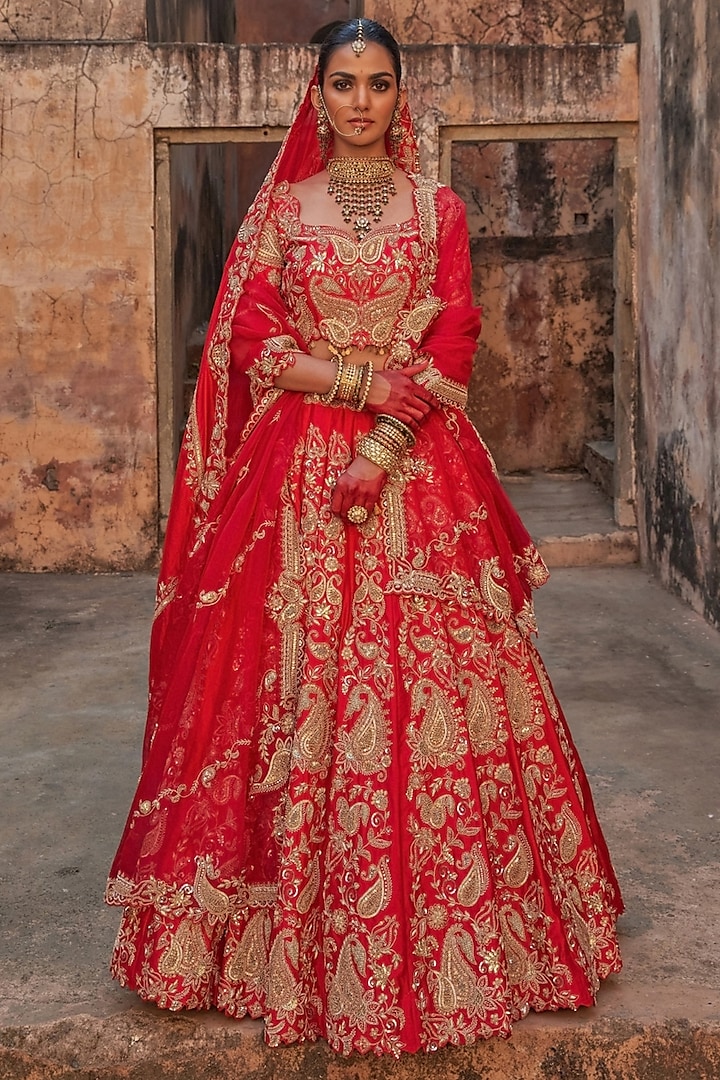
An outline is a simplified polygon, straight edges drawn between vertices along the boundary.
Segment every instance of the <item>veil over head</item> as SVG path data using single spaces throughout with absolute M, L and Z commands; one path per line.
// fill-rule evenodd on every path
M 298 183 L 323 170 L 324 164 L 317 132 L 317 114 L 312 102 L 311 90 L 319 84 L 317 66 L 301 105 L 272 165 L 240 227 L 227 259 L 210 321 L 197 383 L 179 457 L 164 549 L 161 580 L 177 576 L 188 553 L 194 548 L 253 408 L 248 377 L 232 366 L 230 349 L 233 319 L 255 260 L 273 189 L 281 182 Z M 407 99 L 399 111 L 401 138 L 392 141 L 386 133 L 386 148 L 389 157 L 410 176 L 418 173 L 418 147 Z

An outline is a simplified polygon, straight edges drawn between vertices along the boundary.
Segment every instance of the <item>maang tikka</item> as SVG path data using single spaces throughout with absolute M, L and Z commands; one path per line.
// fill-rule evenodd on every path
M 361 18 L 359 18 L 358 23 L 356 37 L 351 46 L 356 56 L 360 56 L 366 47 L 366 43 L 364 39 L 364 32 Z

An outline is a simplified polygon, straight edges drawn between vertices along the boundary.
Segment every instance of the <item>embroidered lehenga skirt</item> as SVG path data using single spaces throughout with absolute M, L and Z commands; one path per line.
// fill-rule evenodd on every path
M 440 409 L 428 419 L 403 470 L 389 480 L 375 513 L 361 527 L 347 526 L 330 512 L 330 492 L 371 418 L 291 394 L 279 394 L 250 433 L 232 466 L 215 520 L 183 581 L 166 583 L 158 623 L 168 664 L 151 685 L 151 699 L 163 702 L 148 730 L 143 775 L 107 895 L 125 908 L 111 967 L 117 979 L 166 1009 L 216 1007 L 233 1016 L 265 1017 L 266 1038 L 273 1044 L 325 1037 L 335 1049 L 399 1053 L 510 1033 L 511 1024 L 530 1010 L 572 1009 L 593 1003 L 600 980 L 620 967 L 615 931 L 621 900 L 586 779 L 533 639 L 532 604 L 514 599 L 511 584 L 542 585 L 547 571 L 497 481 L 491 460 L 466 418 Z

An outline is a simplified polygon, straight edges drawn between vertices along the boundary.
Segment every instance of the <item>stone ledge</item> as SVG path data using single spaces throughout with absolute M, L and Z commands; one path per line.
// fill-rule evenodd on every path
M 619 529 L 608 533 L 593 533 L 577 536 L 549 536 L 541 537 L 536 540 L 537 547 L 548 567 L 599 566 L 613 566 L 633 564 L 639 561 L 639 546 L 637 529 Z
M 85 1015 L 38 1027 L 9 1028 L 0 1032 L 0 1074 L 4 1080 L 207 1080 L 231 1076 L 249 1080 L 319 1080 L 326 1077 L 335 1080 L 428 1080 L 441 1076 L 446 1080 L 650 1080 L 709 1080 L 720 1075 L 720 1026 L 706 1027 L 685 1020 L 643 1025 L 632 1021 L 586 1021 L 581 1014 L 566 1021 L 565 1015 L 533 1017 L 519 1025 L 511 1041 L 493 1040 L 466 1047 L 447 1048 L 432 1054 L 405 1055 L 398 1061 L 389 1057 L 338 1057 L 322 1042 L 278 1049 L 267 1048 L 263 1042 L 260 1021 L 228 1021 L 214 1014 L 195 1016 L 155 1013 L 133 1013 L 101 1020 Z

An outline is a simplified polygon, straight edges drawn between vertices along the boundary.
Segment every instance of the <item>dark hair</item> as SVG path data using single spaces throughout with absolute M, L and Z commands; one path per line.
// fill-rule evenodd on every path
M 357 39 L 358 31 L 358 22 L 362 23 L 363 38 L 367 42 L 373 42 L 385 48 L 391 55 L 398 84 L 400 84 L 402 71 L 399 44 L 386 28 L 376 21 L 364 18 L 360 19 L 355 18 L 341 24 L 332 30 L 324 40 L 321 47 L 318 59 L 318 78 L 320 86 L 322 87 L 327 66 L 333 52 L 340 46 L 353 43 Z

